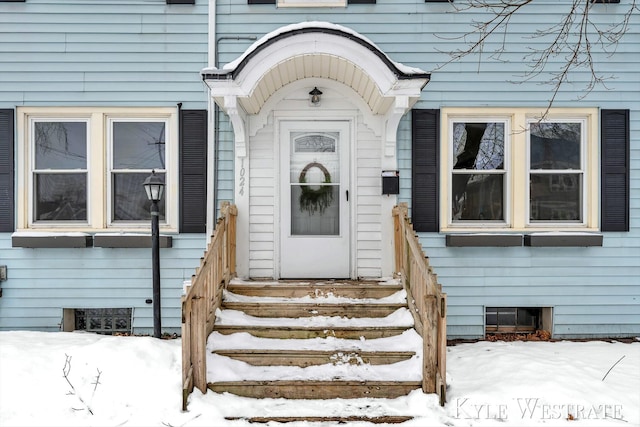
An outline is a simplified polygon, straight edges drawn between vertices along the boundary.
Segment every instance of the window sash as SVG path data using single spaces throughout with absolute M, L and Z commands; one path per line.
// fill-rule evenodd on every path
M 150 221 L 150 205 L 142 184 L 145 178 L 154 171 L 168 183 L 167 165 L 169 160 L 167 146 L 170 133 L 170 124 L 168 119 L 139 116 L 134 118 L 128 117 L 109 117 L 107 121 L 108 127 L 107 132 L 109 161 L 108 162 L 107 196 L 108 226 L 119 226 Z M 116 135 L 115 126 L 120 123 L 160 123 L 164 125 L 164 138 L 153 128 L 154 134 L 139 135 L 143 138 L 150 138 L 147 142 L 150 148 L 143 152 L 139 151 L 134 154 L 132 159 L 137 161 L 129 168 L 123 167 L 123 156 L 118 153 L 122 151 L 115 141 Z M 163 198 L 158 204 L 161 224 L 167 224 L 166 206 L 168 206 L 167 199 L 170 195 L 168 191 L 165 191 Z M 156 150 L 157 144 L 163 145 L 158 161 L 149 161 L 156 156 L 152 151 Z M 119 206 L 119 200 L 128 200 L 127 205 Z M 121 185 L 127 185 L 126 191 L 118 191 Z M 160 166 L 158 167 L 141 167 L 139 166 Z M 140 185 L 133 184 L 138 181 Z
M 68 222 L 72 221 L 86 223 L 88 219 L 87 186 L 87 172 L 57 173 L 34 172 L 33 179 L 33 220 L 39 222 L 63 221 Z
M 78 225 L 87 225 L 90 217 L 90 192 L 88 164 L 90 155 L 90 120 L 83 118 L 54 116 L 56 117 L 31 117 L 29 124 L 28 144 L 30 153 L 29 202 L 31 208 L 28 212 L 29 224 L 35 224 Z M 38 134 L 38 124 L 53 124 L 50 130 L 53 135 L 49 152 L 62 154 L 62 159 L 55 160 L 46 167 L 45 157 L 39 157 Z M 84 123 L 84 147 L 75 147 L 80 149 L 81 153 L 70 151 L 66 157 L 63 152 L 68 150 L 66 136 L 69 129 L 65 127 L 59 128 L 54 127 L 55 123 Z M 64 162 L 67 157 L 78 157 L 84 154 L 84 167 L 66 167 L 55 163 Z M 54 206 L 55 202 L 48 200 L 54 197 L 61 201 L 59 206 Z M 77 186 L 83 181 L 84 191 L 78 191 Z M 61 143 L 66 147 L 53 147 Z M 59 141 L 64 135 L 65 141 Z
M 509 168 L 510 144 L 510 120 L 503 116 L 483 116 L 479 117 L 459 116 L 451 115 L 449 119 L 448 129 L 449 135 L 449 157 L 448 222 L 450 227 L 505 227 L 509 226 L 510 187 L 511 183 Z M 486 168 L 476 166 L 479 154 L 463 168 L 455 168 L 458 158 L 456 152 L 456 139 L 459 135 L 460 130 L 455 129 L 461 124 L 481 124 L 494 125 L 492 130 L 486 128 L 483 132 L 482 140 L 485 141 L 485 133 L 501 128 L 502 134 L 502 152 L 501 156 L 502 166 L 494 159 L 488 159 Z M 486 176 L 486 180 L 492 181 L 488 188 L 480 184 L 476 187 L 478 193 L 491 190 L 492 200 L 481 205 L 473 201 L 474 197 L 468 197 L 471 193 L 467 193 L 468 183 L 462 185 L 462 179 L 464 175 L 481 177 Z M 499 181 L 490 177 L 502 177 L 499 197 L 501 205 L 496 206 L 495 193 L 495 186 Z M 469 210 L 473 213 L 463 214 L 463 207 L 458 203 L 462 199 L 470 199 Z M 459 186 L 465 186 L 465 196 L 461 196 Z M 476 182 L 483 179 L 475 178 Z
M 586 224 L 587 202 L 586 185 L 587 121 L 583 118 L 557 118 L 551 117 L 545 120 L 533 119 L 527 119 L 526 145 L 527 151 L 527 201 L 526 224 L 530 227 L 550 226 L 554 227 L 570 225 L 582 226 Z M 577 169 L 575 165 L 576 161 L 567 162 L 569 167 L 565 169 L 561 168 L 546 169 L 543 164 L 538 167 L 532 167 L 532 136 L 531 125 L 536 123 L 547 124 L 579 124 L 579 152 L 577 156 Z M 547 155 L 551 156 L 553 150 L 549 149 Z

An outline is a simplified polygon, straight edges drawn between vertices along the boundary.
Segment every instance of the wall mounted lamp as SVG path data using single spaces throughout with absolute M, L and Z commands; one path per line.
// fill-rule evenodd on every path
M 310 98 L 310 102 L 312 106 L 319 106 L 321 98 L 322 92 L 316 87 L 315 86 L 313 90 L 309 92 Z

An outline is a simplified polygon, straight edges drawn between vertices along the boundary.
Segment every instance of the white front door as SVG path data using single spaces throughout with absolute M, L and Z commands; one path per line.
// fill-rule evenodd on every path
M 308 121 L 280 121 L 280 157 L 281 161 L 280 210 L 280 278 L 349 278 L 351 269 L 350 242 L 349 173 L 350 122 L 346 121 Z

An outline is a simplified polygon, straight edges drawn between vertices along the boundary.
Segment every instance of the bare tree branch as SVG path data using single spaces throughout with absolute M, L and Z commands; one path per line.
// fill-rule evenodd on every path
M 529 68 L 521 75 L 521 79 L 512 83 L 522 83 L 535 80 L 541 76 L 545 78 L 539 83 L 553 86 L 546 111 L 551 107 L 563 85 L 570 82 L 571 72 L 578 70 L 587 70 L 589 77 L 578 99 L 585 97 L 598 85 L 606 86 L 605 82 L 615 76 L 601 74 L 597 69 L 594 52 L 598 51 L 610 56 L 614 54 L 622 37 L 628 32 L 631 15 L 640 12 L 637 0 L 630 0 L 629 5 L 618 5 L 614 7 L 626 7 L 625 12 L 617 22 L 603 24 L 593 20 L 590 13 L 593 7 L 609 7 L 602 4 L 596 4 L 591 0 L 571 0 L 569 2 L 553 4 L 548 7 L 567 7 L 561 20 L 536 30 L 529 38 L 542 44 L 542 48 L 530 47 L 530 52 L 523 57 Z M 472 13 L 476 16 L 485 16 L 486 20 L 474 18 L 471 25 L 473 29 L 454 39 L 465 41 L 466 47 L 449 52 L 450 59 L 435 69 L 440 69 L 448 64 L 462 59 L 472 54 L 479 54 L 479 68 L 488 43 L 495 39 L 501 39 L 497 47 L 490 52 L 489 57 L 502 62 L 502 55 L 508 52 L 508 40 L 511 21 L 517 14 L 524 13 L 534 0 L 467 0 L 459 3 L 450 2 L 456 13 Z
M 83 404 L 88 412 L 92 415 L 94 415 L 93 411 L 90 405 L 86 403 L 81 395 L 77 391 L 70 379 L 69 376 L 71 369 L 71 362 L 72 356 L 67 355 L 65 354 L 66 359 L 62 371 L 65 379 L 71 390 L 66 394 L 76 396 L 79 401 Z M 98 374 L 94 383 L 95 385 L 92 395 L 92 400 L 99 383 L 99 379 L 102 372 L 98 369 Z M 79 411 L 83 409 L 77 408 L 72 408 L 74 411 Z

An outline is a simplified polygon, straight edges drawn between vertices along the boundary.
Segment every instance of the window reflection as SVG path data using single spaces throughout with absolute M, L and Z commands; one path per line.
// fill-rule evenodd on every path
M 150 202 L 147 197 L 142 184 L 151 171 L 155 170 L 157 175 L 165 179 L 165 147 L 165 135 L 166 129 L 165 122 L 117 121 L 112 123 L 113 132 L 112 147 L 112 221 L 133 221 L 150 219 Z M 165 220 L 165 203 L 163 198 L 159 203 L 160 219 Z
M 505 138 L 505 124 L 501 122 L 454 122 L 453 127 L 453 150 L 454 162 L 452 180 L 452 221 L 504 221 L 504 160 Z
M 530 196 L 529 217 L 530 221 L 551 221 L 555 222 L 568 221 L 577 222 L 582 221 L 582 213 L 583 200 L 582 196 L 583 180 L 581 156 L 582 134 L 582 122 L 531 122 L 530 126 L 529 139 L 530 164 L 529 191 Z
M 83 121 L 37 121 L 33 123 L 34 145 L 34 174 L 33 178 L 34 192 L 33 216 L 35 221 L 87 221 L 87 123 Z

